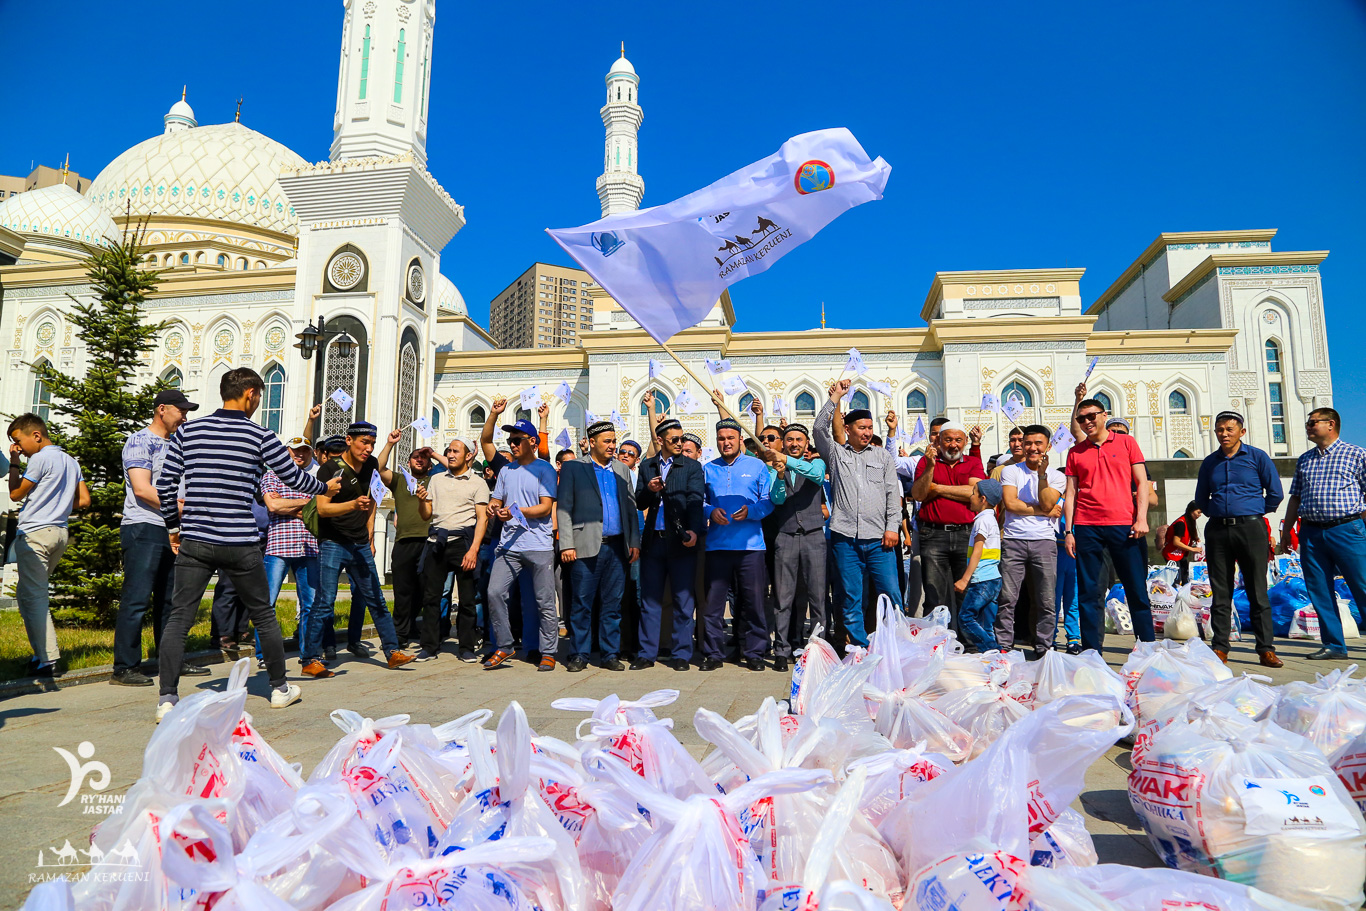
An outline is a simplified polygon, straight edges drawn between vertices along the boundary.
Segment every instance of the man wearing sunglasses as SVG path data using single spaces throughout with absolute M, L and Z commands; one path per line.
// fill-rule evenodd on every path
M 1311 411 L 1306 422 L 1306 435 L 1314 446 L 1298 458 L 1282 528 L 1281 552 L 1286 552 L 1297 519 L 1301 520 L 1300 553 L 1306 587 L 1319 620 L 1323 647 L 1307 657 L 1314 660 L 1340 660 L 1348 657 L 1334 589 L 1334 577 L 1341 573 L 1357 605 L 1366 605 L 1366 481 L 1366 450 L 1340 439 L 1341 417 L 1335 409 L 1324 407 Z
M 557 481 L 554 465 L 537 457 L 540 436 L 529 420 L 502 426 L 513 461 L 501 469 L 489 502 L 489 513 L 504 523 L 490 573 L 488 600 L 496 649 L 482 665 L 489 670 L 502 666 L 514 656 L 508 604 L 513 581 L 518 578 L 522 587 L 531 586 L 539 617 L 539 672 L 555 670 L 559 628 L 555 599 L 554 546 L 552 520 Z M 529 630 L 524 637 L 530 650 Z
M 1146 536 L 1148 532 L 1149 486 L 1144 457 L 1132 435 L 1112 432 L 1105 427 L 1107 411 L 1097 399 L 1083 399 L 1076 407 L 1075 420 L 1086 436 L 1068 452 L 1065 474 L 1064 512 L 1067 530 L 1064 541 L 1068 554 L 1076 559 L 1080 602 L 1081 648 L 1100 650 L 1104 640 L 1104 555 L 1108 553 L 1125 593 L 1137 639 L 1152 642 L 1154 634 L 1147 588 Z

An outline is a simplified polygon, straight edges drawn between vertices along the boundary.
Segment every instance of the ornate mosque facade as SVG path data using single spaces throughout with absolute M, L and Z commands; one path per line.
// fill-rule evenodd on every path
M 425 168 L 434 0 L 404 0 L 393 7 L 347 0 L 330 160 L 315 164 L 239 122 L 201 126 L 183 97 L 164 117 L 164 131 L 123 152 L 96 177 L 85 196 L 64 185 L 26 192 L 0 206 L 0 267 L 1 413 L 45 410 L 47 393 L 30 366 L 45 360 L 66 371 L 81 372 L 85 354 L 72 333 L 69 296 L 84 294 L 86 246 L 117 238 L 128 223 L 146 221 L 149 264 L 165 272 L 148 305 L 149 318 L 170 324 L 140 371 L 144 380 L 161 377 L 207 405 L 216 401 L 218 377 L 234 366 L 255 367 L 268 382 L 260 421 L 288 438 L 299 431 L 310 406 L 340 387 L 355 401 L 346 411 L 327 400 L 320 436 L 363 416 L 386 430 L 428 415 L 440 442 L 476 436 L 494 396 L 537 386 L 551 407 L 550 430 L 578 437 L 588 412 L 623 415 L 631 437 L 646 435 L 641 397 L 650 388 L 672 403 L 690 380 L 667 359 L 663 376 L 648 380 L 648 360 L 663 353 L 601 288 L 592 288 L 593 324 L 575 348 L 500 350 L 468 313 L 457 286 L 441 272 L 441 252 L 465 224 L 464 210 Z M 853 346 L 870 368 L 855 390 L 858 404 L 899 413 L 908 426 L 941 413 L 986 427 L 985 451 L 1003 451 L 1007 428 L 996 415 L 978 411 L 983 393 L 1016 394 L 1026 406 L 1023 420 L 1056 427 L 1070 415 L 1073 388 L 1098 357 L 1090 388 L 1130 424 L 1150 459 L 1197 459 L 1215 447 L 1212 417 L 1229 406 L 1247 414 L 1250 441 L 1281 458 L 1303 449 L 1300 428 L 1309 409 L 1333 402 L 1319 266 L 1327 251 L 1273 252 L 1274 229 L 1161 233 L 1093 304 L 1083 303 L 1080 267 L 935 273 L 923 302 L 909 301 L 926 325 L 864 330 L 821 328 L 742 333 L 728 293 L 705 320 L 671 342 L 687 359 L 728 358 L 748 387 L 732 407 L 758 399 L 770 413 L 781 397 L 791 420 L 810 420 Z M 604 172 L 596 181 L 603 216 L 639 207 L 644 191 L 637 137 L 643 119 L 639 76 L 622 51 L 606 76 Z M 321 317 L 322 360 L 306 359 L 293 340 Z M 704 409 L 681 418 L 687 428 L 708 437 L 715 416 L 703 394 Z M 568 406 L 550 394 L 563 380 L 573 389 Z

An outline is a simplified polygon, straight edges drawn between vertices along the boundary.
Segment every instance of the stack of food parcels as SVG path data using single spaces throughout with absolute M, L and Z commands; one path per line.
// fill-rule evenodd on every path
M 41 884 L 27 898 L 28 910 L 405 911 L 436 908 L 512 911 L 842 911 L 1113 911 L 1343 909 L 1360 906 L 1366 869 L 1366 824 L 1358 807 L 1366 777 L 1366 688 L 1348 672 L 1276 689 L 1257 676 L 1234 677 L 1199 640 L 1141 643 L 1118 675 L 1095 652 L 1025 662 L 1019 654 L 965 655 L 943 611 L 917 621 L 883 603 L 869 646 L 843 656 L 817 633 L 800 654 L 786 700 L 763 699 L 754 714 L 732 721 L 701 707 L 690 721 L 711 748 L 699 759 L 678 741 L 666 712 L 679 693 L 665 689 L 636 699 L 561 699 L 553 707 L 582 715 L 573 743 L 536 734 L 516 701 L 497 717 L 483 709 L 434 727 L 400 714 L 373 720 L 345 710 L 332 713 L 343 736 L 306 778 L 268 745 L 244 713 L 247 660 L 239 663 L 225 692 L 202 692 L 182 700 L 150 737 L 141 778 L 128 793 L 123 812 L 104 821 L 92 835 L 105 857 L 87 876 Z M 1134 808 L 1168 870 L 1101 865 L 1077 805 L 1089 766 L 1138 729 L 1128 790 Z M 138 877 L 114 876 L 113 858 L 138 857 Z

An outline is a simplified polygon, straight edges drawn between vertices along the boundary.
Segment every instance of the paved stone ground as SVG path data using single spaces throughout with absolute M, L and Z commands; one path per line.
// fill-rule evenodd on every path
M 373 718 L 405 711 L 421 722 L 440 723 L 482 706 L 500 712 L 512 698 L 521 702 L 535 731 L 572 741 L 580 714 L 554 711 L 549 702 L 566 694 L 601 698 L 614 692 L 628 698 L 662 687 L 681 690 L 678 702 L 663 712 L 675 719 L 675 734 L 699 758 L 708 748 L 690 724 L 696 707 L 705 706 L 733 720 L 753 711 L 765 695 L 784 696 L 789 676 L 775 672 L 753 673 L 731 666 L 712 673 L 678 673 L 662 667 L 640 672 L 613 673 L 594 668 L 579 674 L 541 674 L 525 663 L 491 673 L 459 663 L 448 653 L 438 661 L 391 672 L 375 662 L 341 663 L 336 679 L 304 682 L 304 701 L 285 710 L 271 711 L 263 700 L 268 684 L 261 673 L 252 678 L 247 708 L 265 737 L 284 757 L 303 764 L 306 775 L 341 734 L 327 716 L 335 708 L 348 708 Z M 139 775 L 144 749 L 152 730 L 156 689 L 92 684 L 0 701 L 0 864 L 0 908 L 18 907 L 27 893 L 41 850 L 50 856 L 68 840 L 78 849 L 88 846 L 89 832 L 100 817 L 87 814 L 83 798 L 123 794 Z M 1127 799 L 1128 749 L 1116 746 L 1092 766 L 1077 808 L 1083 812 L 1102 861 L 1150 867 L 1157 864 Z M 74 755 L 83 740 L 94 745 L 93 758 L 110 767 L 110 785 L 98 794 L 87 785 L 67 806 L 58 807 L 72 782 L 68 764 L 53 748 L 62 747 Z M 1267 674 L 1277 683 L 1311 678 L 1345 662 L 1316 663 L 1302 660 L 1313 648 L 1307 643 L 1284 641 L 1279 646 L 1287 667 Z M 1235 671 L 1263 672 L 1249 647 L 1236 648 L 1231 664 Z M 223 688 L 229 665 L 217 665 L 215 677 L 181 681 L 186 695 L 193 686 Z M 1122 663 L 1132 642 L 1112 635 L 1105 657 L 1116 668 Z

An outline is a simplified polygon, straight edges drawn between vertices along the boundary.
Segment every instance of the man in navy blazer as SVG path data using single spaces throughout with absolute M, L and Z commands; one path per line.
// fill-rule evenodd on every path
M 706 528 L 703 507 L 705 476 L 700 463 L 682 454 L 683 434 L 679 420 L 666 418 L 655 428 L 659 454 L 640 462 L 635 504 L 646 513 L 642 534 L 640 652 L 630 668 L 636 670 L 653 666 L 658 656 L 665 586 L 670 580 L 674 604 L 672 650 L 668 665 L 678 671 L 686 671 L 692 658 L 696 565 L 701 537 Z
M 592 607 L 596 594 L 601 598 L 598 635 L 603 668 L 615 671 L 626 670 L 618 656 L 620 644 L 621 604 L 629 565 L 639 558 L 640 538 L 639 517 L 629 469 L 615 458 L 616 432 L 609 421 L 599 421 L 588 426 L 589 453 L 586 460 L 565 460 L 561 465 L 556 500 L 561 562 L 569 575 L 572 605 L 568 613 L 572 650 L 565 667 L 570 672 L 582 671 L 587 666 L 592 638 Z

